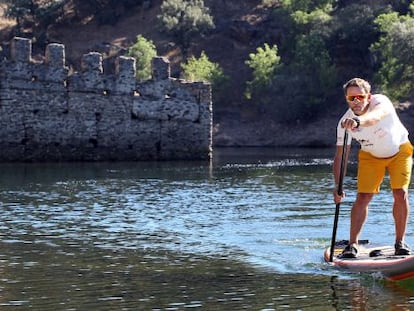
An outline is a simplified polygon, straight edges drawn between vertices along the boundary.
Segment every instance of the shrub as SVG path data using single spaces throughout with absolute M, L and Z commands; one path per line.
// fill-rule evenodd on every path
M 263 93 L 270 84 L 274 77 L 275 73 L 279 66 L 280 61 L 280 57 L 278 55 L 278 50 L 276 45 L 273 45 L 271 48 L 266 42 L 263 47 L 259 47 L 256 49 L 256 53 L 249 53 L 249 59 L 245 63 L 252 69 L 253 73 L 253 80 L 247 81 L 247 85 L 245 95 L 249 100 L 254 96 L 263 103 L 265 97 L 257 96 L 253 94 L 259 94 L 263 95 Z
M 190 81 L 203 81 L 208 82 L 212 84 L 213 96 L 214 101 L 219 100 L 223 94 L 228 83 L 229 77 L 225 75 L 221 67 L 217 63 L 211 62 L 203 50 L 199 58 L 192 56 L 188 59 L 186 63 L 180 64 L 183 70 L 181 76 L 183 78 Z
M 152 69 L 151 66 L 151 61 L 157 54 L 156 48 L 154 44 L 151 40 L 148 40 L 141 35 L 136 36 L 136 43 L 129 48 L 127 55 L 136 59 L 136 76 L 138 80 L 146 80 L 151 78 Z
M 209 13 L 209 8 L 205 7 L 203 0 L 164 0 L 161 6 L 161 14 L 157 16 L 161 23 L 163 31 L 173 33 L 184 46 L 188 46 L 190 42 L 191 38 L 199 34 L 204 34 L 215 27 L 212 16 Z
M 64 0 L 45 0 L 41 1 L 29 0 L 3 0 L 2 2 L 6 4 L 7 8 L 5 12 L 5 16 L 8 17 L 15 18 L 17 25 L 17 31 L 19 32 L 23 30 L 24 26 L 30 25 L 32 27 L 36 27 L 46 29 L 48 25 L 54 22 L 62 13 L 62 9 L 64 4 Z

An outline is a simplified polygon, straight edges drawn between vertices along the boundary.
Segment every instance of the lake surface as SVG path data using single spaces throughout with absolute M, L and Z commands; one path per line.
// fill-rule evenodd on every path
M 0 164 L 0 310 L 297 310 L 414 310 L 414 288 L 391 283 L 376 275 L 355 275 L 335 270 L 322 260 L 323 249 L 330 244 L 335 206 L 332 200 L 332 160 L 334 149 L 233 149 L 215 149 L 214 159 L 210 162 L 67 163 L 55 164 Z M 392 198 L 385 180 L 381 194 L 375 197 L 361 238 L 380 243 L 394 244 L 394 228 L 391 213 Z M 344 187 L 348 197 L 341 205 L 337 239 L 348 239 L 349 213 L 355 193 L 355 164 L 352 159 Z M 414 245 L 413 226 L 410 221 L 407 236 L 409 244 Z

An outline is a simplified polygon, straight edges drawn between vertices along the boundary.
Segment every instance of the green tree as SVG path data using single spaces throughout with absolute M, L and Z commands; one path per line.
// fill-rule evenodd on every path
M 182 71 L 181 76 L 184 79 L 191 81 L 201 81 L 208 82 L 212 84 L 213 96 L 213 101 L 218 101 L 222 99 L 222 95 L 225 90 L 229 80 L 229 76 L 225 75 L 222 69 L 218 63 L 211 62 L 208 57 L 203 50 L 199 58 L 197 58 L 194 56 L 189 57 L 186 63 L 181 64 Z
M 281 42 L 278 44 L 280 52 L 284 59 L 291 59 L 291 54 L 295 48 L 296 36 L 304 34 L 314 33 L 318 33 L 326 38 L 330 38 L 333 29 L 332 20 L 332 16 L 334 12 L 333 8 L 337 1 L 335 0 L 317 0 L 313 1 L 299 0 L 263 0 L 263 4 L 271 6 L 270 13 L 270 22 L 273 27 L 281 30 Z
M 325 10 L 326 9 L 330 10 L 337 1 L 335 0 L 280 0 L 281 5 L 285 8 L 292 12 L 301 11 L 308 13 L 321 9 Z
M 375 76 L 375 81 L 381 86 L 382 90 L 394 98 L 400 100 L 405 100 L 413 95 L 414 67 L 414 56 L 412 52 L 414 49 L 414 19 L 408 15 L 399 15 L 395 12 L 379 15 L 376 22 L 382 34 L 379 40 L 371 46 L 371 50 L 379 66 L 378 72 Z
M 164 0 L 161 6 L 161 13 L 158 18 L 162 26 L 162 30 L 166 32 L 173 33 L 186 48 L 194 36 L 207 33 L 210 30 L 215 28 L 213 18 L 209 13 L 209 8 L 205 6 L 203 0 Z
M 135 38 L 137 39 L 135 44 L 131 46 L 128 50 L 127 56 L 134 57 L 136 60 L 136 75 L 137 79 L 143 81 L 151 78 L 152 69 L 151 64 L 152 59 L 157 55 L 156 47 L 152 41 L 145 38 L 141 35 L 139 35 Z
M 247 85 L 246 89 L 245 96 L 249 99 L 255 98 L 259 104 L 267 104 L 267 99 L 264 95 L 269 87 L 280 64 L 280 57 L 278 54 L 278 49 L 276 45 L 273 45 L 271 48 L 266 42 L 263 47 L 259 47 L 256 49 L 256 53 L 249 53 L 249 60 L 246 60 L 245 63 L 253 72 L 253 78 L 251 81 L 247 81 Z
M 376 2 L 371 4 L 357 3 L 351 3 L 337 10 L 333 16 L 332 24 L 332 34 L 326 42 L 331 55 L 333 55 L 338 68 L 338 76 L 342 82 L 353 76 L 359 76 L 371 79 L 375 70 L 371 55 L 369 51 L 369 47 L 378 40 L 380 33 L 375 23 L 375 18 L 386 11 L 389 8 Z
M 31 0 L 2 0 L 1 2 L 7 5 L 7 9 L 4 14 L 8 17 L 15 18 L 16 20 L 18 32 L 22 30 L 25 24 L 30 24 L 31 27 L 45 28 L 51 23 L 55 21 L 57 17 L 61 14 L 61 10 L 64 4 L 64 0 L 45 0 L 41 1 Z
M 314 118 L 321 112 L 331 96 L 337 85 L 336 69 L 330 57 L 322 38 L 315 35 L 307 36 L 303 35 L 298 37 L 293 60 L 279 73 L 275 77 L 273 84 L 273 92 L 274 110 L 278 112 L 276 115 L 281 122 L 305 122 Z
M 328 44 L 334 33 L 333 17 L 336 1 L 330 0 L 315 0 L 311 1 L 299 0 L 280 0 L 278 5 L 273 3 L 275 7 L 271 15 L 277 24 L 283 19 L 282 27 L 289 25 L 283 33 L 280 58 L 281 62 L 267 87 L 260 89 L 256 86 L 252 89 L 257 93 L 254 99 L 269 102 L 267 112 L 274 111 L 274 118 L 282 122 L 302 122 L 312 119 L 323 110 L 325 104 L 332 96 L 333 92 L 338 84 L 337 79 L 337 71 L 331 57 Z

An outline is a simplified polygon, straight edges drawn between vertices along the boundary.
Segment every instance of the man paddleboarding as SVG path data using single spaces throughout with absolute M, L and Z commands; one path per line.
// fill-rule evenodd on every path
M 349 243 L 342 253 L 342 258 L 356 258 L 358 254 L 358 238 L 368 214 L 368 206 L 374 195 L 378 193 L 386 172 L 388 172 L 394 201 L 392 210 L 395 226 L 395 255 L 408 255 L 412 252 L 409 247 L 404 241 L 409 211 L 408 188 L 411 179 L 413 148 L 408 137 L 408 132 L 400 120 L 392 103 L 388 97 L 382 94 L 371 94 L 371 87 L 369 82 L 360 78 L 353 78 L 343 85 L 346 100 L 349 108 L 339 121 L 337 128 L 337 146 L 333 166 L 333 171 L 336 187 L 334 191 L 334 201 L 338 205 L 346 195 L 342 190 L 342 195 L 338 194 L 337 185 L 339 183 L 345 131 L 349 132 L 346 153 L 348 155 L 352 139 L 356 140 L 361 146 L 358 156 L 357 191 L 356 201 L 352 205 Z

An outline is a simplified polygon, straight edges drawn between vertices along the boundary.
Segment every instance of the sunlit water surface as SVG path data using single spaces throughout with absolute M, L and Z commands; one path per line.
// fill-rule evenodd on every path
M 335 206 L 332 200 L 332 179 L 331 170 L 333 150 L 327 149 L 218 149 L 212 162 L 77 163 L 53 164 L 0 164 L 0 248 L 0 310 L 347 310 L 414 310 L 414 289 L 387 282 L 379 276 L 348 274 L 334 269 L 322 261 L 323 249 L 330 244 Z M 362 237 L 380 243 L 393 243 L 394 229 L 391 214 L 392 199 L 385 179 L 382 193 L 374 198 Z M 341 206 L 337 237 L 342 240 L 348 238 L 349 212 L 355 192 L 355 165 L 352 161 L 344 185 L 348 197 Z M 408 242 L 414 242 L 410 226 L 407 237 Z

